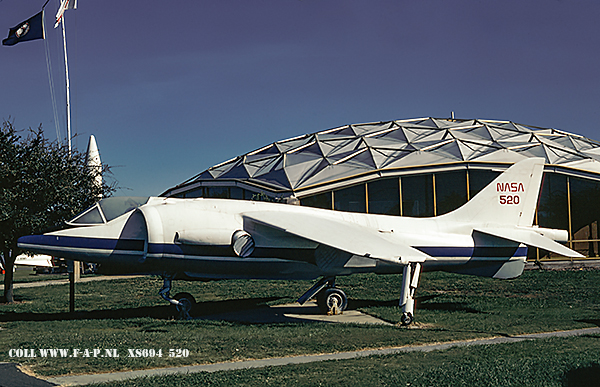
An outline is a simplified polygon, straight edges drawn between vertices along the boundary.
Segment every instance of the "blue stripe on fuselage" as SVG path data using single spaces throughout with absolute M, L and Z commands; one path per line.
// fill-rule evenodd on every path
M 63 247 L 95 250 L 125 250 L 144 251 L 144 240 L 99 238 L 45 235 L 31 235 L 19 238 L 18 243 L 28 245 L 32 247 L 37 246 L 41 247 L 46 246 L 59 248 Z M 461 247 L 415 246 L 416 249 L 434 258 L 451 257 L 469 258 L 474 257 L 499 258 L 522 257 L 527 255 L 527 247 L 482 247 L 478 246 L 472 247 Z M 187 246 L 170 243 L 149 243 L 148 248 L 148 254 L 160 254 L 196 256 L 213 256 L 217 255 L 228 256 L 235 256 L 230 246 Z M 284 251 L 296 249 L 280 249 Z
M 32 247 L 37 246 L 41 247 L 45 246 L 61 248 L 62 247 L 86 249 L 109 250 L 128 250 L 143 251 L 144 247 L 144 240 L 126 239 L 96 238 L 48 235 L 31 235 L 19 238 L 17 243 L 28 245 Z

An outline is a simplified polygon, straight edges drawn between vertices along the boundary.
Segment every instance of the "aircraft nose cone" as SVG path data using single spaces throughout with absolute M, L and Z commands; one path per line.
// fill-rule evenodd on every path
M 25 236 L 18 238 L 17 243 L 18 247 L 21 248 L 28 248 L 24 245 L 30 246 L 28 245 L 38 245 L 45 244 L 44 241 L 47 242 L 47 236 L 41 235 L 27 235 L 29 236 Z
M 45 253 L 51 255 L 53 248 L 64 246 L 64 244 L 60 237 L 49 235 L 30 235 L 21 237 L 17 241 L 17 246 L 22 249 L 40 253 Z

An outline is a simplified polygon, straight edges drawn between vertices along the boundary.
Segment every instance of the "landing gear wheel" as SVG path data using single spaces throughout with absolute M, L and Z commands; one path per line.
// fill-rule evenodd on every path
M 403 313 L 401 317 L 401 323 L 403 326 L 407 326 L 411 324 L 413 321 L 413 315 L 410 313 Z
M 318 293 L 317 298 L 317 303 L 321 312 L 325 314 L 332 315 L 342 314 L 343 311 L 347 309 L 348 301 L 346 294 L 340 289 L 336 288 L 327 288 Z
M 175 311 L 177 312 L 176 316 L 183 320 L 192 318 L 191 317 L 192 312 L 196 305 L 196 301 L 194 297 L 190 294 L 185 292 L 179 292 L 172 298 L 179 301 L 179 305 L 175 305 Z

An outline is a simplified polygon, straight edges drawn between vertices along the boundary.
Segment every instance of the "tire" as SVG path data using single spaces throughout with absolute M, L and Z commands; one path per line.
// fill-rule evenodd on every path
M 180 302 L 180 305 L 174 305 L 174 312 L 175 316 L 179 316 L 180 319 L 185 319 L 192 315 L 194 311 L 196 305 L 196 301 L 194 297 L 190 294 L 185 292 L 181 292 L 176 294 L 173 298 Z
M 336 314 L 334 309 L 337 305 L 337 312 L 341 313 L 342 312 L 347 309 L 348 304 L 348 300 L 346 295 L 341 289 L 337 288 L 326 288 L 320 292 L 317 296 L 317 303 L 321 312 L 324 314 Z
M 401 317 L 401 323 L 403 326 L 407 326 L 411 324 L 413 321 L 413 317 L 411 313 L 403 313 L 403 314 Z

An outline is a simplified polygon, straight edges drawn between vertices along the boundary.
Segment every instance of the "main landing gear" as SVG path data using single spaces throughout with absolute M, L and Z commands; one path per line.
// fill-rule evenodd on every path
M 414 297 L 418 284 L 419 277 L 421 269 L 421 263 L 409 263 L 404 267 L 402 281 L 402 290 L 399 304 L 402 309 L 401 324 L 404 326 L 409 326 L 413 321 L 414 317 Z
M 348 302 L 346 294 L 340 289 L 335 286 L 335 277 L 325 277 L 320 280 L 296 301 L 302 305 L 309 300 L 316 296 L 317 303 L 322 312 L 331 315 L 340 314 L 347 308 Z M 410 325 L 414 319 L 414 306 L 415 302 L 414 298 L 418 283 L 421 270 L 421 263 L 410 263 L 404 266 L 402 281 L 402 289 L 399 304 L 402 309 L 401 323 L 404 327 Z
M 172 281 L 173 277 L 169 276 L 163 276 L 163 286 L 159 292 L 159 295 L 174 306 L 178 315 L 179 319 L 184 320 L 191 319 L 191 314 L 193 310 L 196 305 L 196 301 L 192 295 L 188 293 L 183 292 L 177 293 L 174 297 L 170 298 L 170 291 L 172 287 Z
M 348 299 L 345 293 L 340 289 L 335 286 L 335 277 L 324 277 L 319 281 L 296 301 L 302 305 L 312 298 L 316 296 L 317 304 L 322 313 L 330 315 L 335 315 L 342 314 L 348 305 Z

